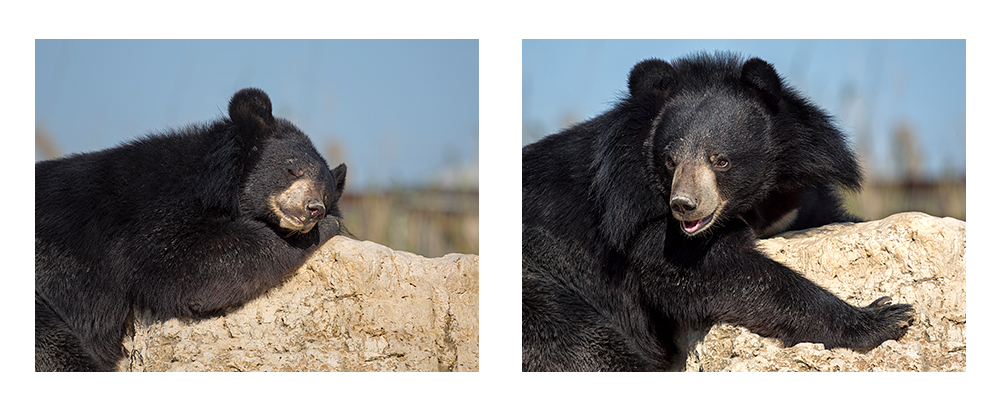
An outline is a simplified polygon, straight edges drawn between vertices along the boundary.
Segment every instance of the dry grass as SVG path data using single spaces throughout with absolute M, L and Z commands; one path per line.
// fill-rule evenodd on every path
M 340 201 L 340 207 L 345 217 L 347 227 L 358 239 L 368 240 L 388 246 L 394 249 L 408 251 L 427 257 L 436 257 L 451 253 L 465 253 L 478 254 L 479 241 L 478 190 L 406 189 L 393 189 L 384 191 L 346 194 Z
M 964 221 L 966 217 L 966 190 L 964 179 L 958 179 L 931 181 L 886 182 L 867 182 L 859 194 L 847 194 L 845 197 L 848 210 L 867 220 L 877 220 L 896 213 L 908 211 L 920 211 L 934 216 L 955 218 Z

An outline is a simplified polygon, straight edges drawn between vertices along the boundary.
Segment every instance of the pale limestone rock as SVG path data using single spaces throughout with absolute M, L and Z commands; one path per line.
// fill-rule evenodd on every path
M 147 313 L 136 316 L 134 336 L 125 337 L 125 345 L 130 355 L 118 365 L 121 371 L 478 371 L 478 256 L 454 254 L 432 259 L 394 250 L 374 243 L 335 237 L 314 254 L 302 267 L 264 295 L 222 316 L 200 320 L 173 319 L 165 322 L 150 322 Z
M 934 217 L 921 213 L 912 212 L 893 215 L 879 221 L 831 225 L 805 231 L 785 233 L 773 238 L 759 241 L 758 246 L 765 254 L 795 270 L 853 305 L 867 305 L 881 296 L 890 296 L 895 303 L 908 303 L 914 306 L 916 318 L 906 335 L 900 341 L 888 341 L 866 353 L 839 348 L 827 351 L 822 344 L 802 343 L 786 349 L 776 340 L 763 338 L 741 327 L 721 324 L 713 326 L 703 341 L 697 342 L 697 333 L 688 342 L 691 351 L 687 360 L 686 371 L 962 371 L 966 369 L 966 264 L 965 259 L 966 223 L 955 219 Z

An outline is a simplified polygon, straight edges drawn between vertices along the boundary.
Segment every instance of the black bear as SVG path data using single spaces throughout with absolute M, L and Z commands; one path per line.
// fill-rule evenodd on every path
M 763 336 L 776 338 L 786 345 L 807 342 L 864 350 L 903 336 L 913 316 L 912 306 L 880 298 L 866 307 L 854 307 L 756 250 L 755 239 L 781 231 L 857 219 L 843 211 L 835 187 L 858 189 L 861 179 L 859 164 L 828 115 L 787 86 L 768 62 L 727 53 L 699 54 L 669 62 L 655 59 L 639 62 L 629 74 L 627 95 L 608 112 L 522 148 L 522 369 L 526 371 L 649 370 L 679 370 L 687 355 L 678 343 L 680 335 L 721 322 L 743 326 Z
M 148 136 L 114 148 L 36 163 L 35 179 L 36 323 L 36 371 L 111 371 L 123 356 L 122 342 L 133 306 L 149 310 L 156 319 L 209 316 L 249 301 L 277 283 L 297 267 L 324 242 L 343 231 L 338 201 L 345 187 L 346 165 L 331 170 L 304 133 L 286 120 L 273 117 L 269 96 L 259 89 L 245 89 L 235 93 L 229 104 L 229 118 L 162 134 Z

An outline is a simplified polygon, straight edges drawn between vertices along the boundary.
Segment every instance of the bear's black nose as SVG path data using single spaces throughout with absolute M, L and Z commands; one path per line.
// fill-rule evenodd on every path
M 670 202 L 670 206 L 674 213 L 680 215 L 684 215 L 692 211 L 697 208 L 697 202 L 693 199 L 687 196 L 683 195 L 676 195 L 671 198 Z
M 305 206 L 308 213 L 308 218 L 312 220 L 318 220 L 322 219 L 325 215 L 326 210 L 324 204 L 318 200 L 313 199 L 306 202 Z

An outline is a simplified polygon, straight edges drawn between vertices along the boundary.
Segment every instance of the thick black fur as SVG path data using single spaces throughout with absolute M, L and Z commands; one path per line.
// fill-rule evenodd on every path
M 36 192 L 36 371 L 111 371 L 123 356 L 122 342 L 133 305 L 150 311 L 156 319 L 213 315 L 243 303 L 261 294 L 303 263 L 321 244 L 342 231 L 338 201 L 344 189 L 346 165 L 330 170 L 307 136 L 286 120 L 273 118 L 269 97 L 257 88 L 238 91 L 229 102 L 229 117 L 208 124 L 150 136 L 114 148 L 36 163 Z M 297 180 L 313 184 L 308 212 L 315 225 L 308 231 L 284 229 L 270 202 Z
M 842 210 L 835 188 L 857 189 L 862 181 L 859 165 L 829 116 L 787 87 L 769 63 L 728 54 L 701 54 L 671 62 L 650 59 L 636 65 L 629 77 L 629 94 L 606 113 L 523 148 L 522 157 L 522 300 L 523 370 L 676 370 L 683 367 L 685 356 L 678 338 L 688 330 L 702 330 L 719 321 L 735 324 L 788 345 L 807 342 L 864 350 L 903 336 L 913 315 L 911 305 L 891 304 L 884 297 L 865 307 L 854 307 L 756 250 L 754 241 L 768 230 L 798 229 L 857 219 Z M 703 232 L 686 233 L 671 207 L 672 183 L 680 164 L 696 165 L 712 172 L 697 183 L 711 183 L 712 193 L 724 201 Z M 795 210 L 788 222 L 776 221 Z

